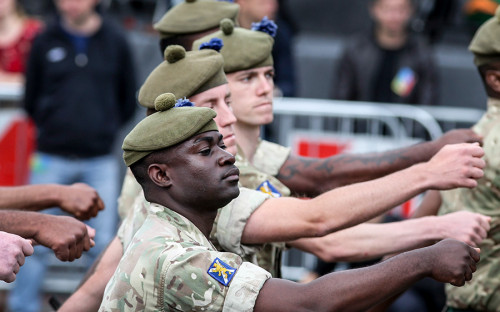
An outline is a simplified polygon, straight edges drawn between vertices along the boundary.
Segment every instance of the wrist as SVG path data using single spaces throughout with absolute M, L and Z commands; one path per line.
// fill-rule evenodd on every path
M 432 244 L 436 241 L 441 240 L 447 237 L 446 234 L 446 229 L 442 226 L 440 217 L 435 216 L 427 216 L 419 218 L 426 224 L 426 229 L 425 238 L 428 242 Z
M 50 187 L 50 192 L 47 192 L 48 200 L 50 203 L 49 207 L 61 207 L 63 203 L 63 199 L 65 194 L 65 190 L 66 186 L 57 184 L 51 184 Z
M 434 186 L 432 178 L 433 176 L 431 171 L 429 170 L 427 161 L 424 163 L 420 163 L 416 164 L 409 168 L 407 174 L 405 174 L 406 178 L 411 179 L 411 182 L 415 188 L 418 193 L 419 194 L 433 187 Z

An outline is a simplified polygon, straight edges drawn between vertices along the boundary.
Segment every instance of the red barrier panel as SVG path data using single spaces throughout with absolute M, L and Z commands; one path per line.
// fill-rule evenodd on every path
M 27 184 L 29 175 L 29 161 L 35 145 L 35 128 L 33 123 L 26 117 L 20 113 L 8 119 L 2 126 L 2 131 L 0 134 L 0 185 L 5 186 L 10 186 Z

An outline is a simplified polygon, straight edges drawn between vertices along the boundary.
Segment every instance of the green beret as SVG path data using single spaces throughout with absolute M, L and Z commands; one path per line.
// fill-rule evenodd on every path
M 500 7 L 497 8 L 495 16 L 491 17 L 489 20 L 482 24 L 475 34 L 469 46 L 469 50 L 474 53 L 474 63 L 479 66 L 495 62 L 500 62 Z
M 141 105 L 147 108 L 154 108 L 155 99 L 160 95 L 167 92 L 173 93 L 180 98 L 189 97 L 210 89 L 227 83 L 225 75 L 223 71 L 223 59 L 219 52 L 211 49 L 206 49 L 199 51 L 192 51 L 186 52 L 183 46 L 173 45 L 166 48 L 164 54 L 165 60 L 152 71 L 145 81 L 139 91 L 138 100 Z
M 213 38 L 221 38 L 224 44 L 220 52 L 224 59 L 224 69 L 225 73 L 230 73 L 238 71 L 267 66 L 273 66 L 272 51 L 274 41 L 273 37 L 262 31 L 249 30 L 241 27 L 234 27 L 234 23 L 228 19 L 221 20 L 219 31 L 208 35 L 197 40 L 193 43 L 193 50 L 198 50 L 201 45 Z
M 190 0 L 181 3 L 168 10 L 164 16 L 153 26 L 160 34 L 161 38 L 169 37 L 175 35 L 202 32 L 217 27 L 222 19 L 227 18 L 231 19 L 235 21 L 237 17 L 239 9 L 239 5 L 225 1 L 205 0 Z
M 197 134 L 209 131 L 218 131 L 217 125 L 213 119 L 217 114 L 211 108 L 190 106 L 182 107 L 175 107 L 176 100 L 174 95 L 170 93 L 166 93 L 157 97 L 155 101 L 155 107 L 157 112 L 145 118 L 135 126 L 129 134 L 125 138 L 122 147 L 124 152 L 123 157 L 126 165 L 130 166 L 155 151 L 169 147 L 182 142 Z

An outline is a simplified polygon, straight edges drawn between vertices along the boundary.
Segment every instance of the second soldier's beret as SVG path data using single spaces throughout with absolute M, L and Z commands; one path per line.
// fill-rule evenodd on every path
M 164 54 L 165 60 L 152 71 L 143 84 L 139 91 L 138 100 L 141 105 L 147 108 L 155 108 L 155 99 L 160 95 L 167 92 L 173 93 L 179 98 L 189 97 L 207 90 L 221 85 L 227 83 L 223 68 L 223 59 L 219 52 L 211 49 L 205 49 L 201 51 L 192 51 L 186 52 L 182 46 L 174 45 L 167 47 Z

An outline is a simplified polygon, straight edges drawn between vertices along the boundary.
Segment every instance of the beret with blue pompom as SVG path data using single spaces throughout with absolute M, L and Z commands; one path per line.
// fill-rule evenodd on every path
M 166 48 L 164 54 L 164 61 L 153 70 L 147 78 L 139 91 L 138 100 L 141 106 L 151 109 L 155 108 L 155 101 L 158 96 L 167 92 L 175 94 L 179 98 L 188 98 L 199 93 L 224 84 L 227 82 L 223 69 L 223 59 L 219 52 L 211 49 L 206 49 L 199 51 L 191 51 L 187 52 L 182 46 L 176 45 L 171 45 Z
M 206 43 L 216 38 L 222 39 L 224 45 L 220 52 L 224 59 L 224 70 L 226 74 L 238 71 L 268 66 L 273 66 L 272 50 L 274 43 L 273 38 L 277 31 L 277 27 L 275 23 L 265 17 L 261 22 L 253 24 L 252 30 L 239 27 L 235 27 L 234 22 L 229 19 L 222 20 L 220 24 L 220 30 L 196 40 L 193 44 L 193 50 L 197 50 Z
M 153 152 L 178 144 L 198 134 L 210 131 L 217 131 L 218 129 L 214 120 L 216 113 L 212 109 L 204 107 L 195 107 L 187 100 L 176 101 L 175 95 L 171 93 L 166 93 L 158 95 L 154 102 L 157 112 L 145 118 L 135 126 L 125 138 L 122 147 L 124 152 L 123 157 L 126 165 L 130 166 Z

